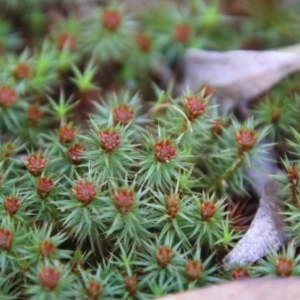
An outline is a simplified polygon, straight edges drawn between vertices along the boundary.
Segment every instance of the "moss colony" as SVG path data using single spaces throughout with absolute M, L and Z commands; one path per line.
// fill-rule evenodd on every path
M 235 48 L 249 48 L 255 42 L 262 48 L 281 46 L 293 42 L 293 14 L 281 14 L 278 19 L 276 7 L 270 12 L 273 16 L 256 14 L 243 18 L 223 13 L 217 5 L 194 1 L 183 7 L 170 4 L 129 12 L 117 2 L 104 5 L 75 1 L 1 1 L 0 25 L 0 271 L 0 299 L 152 299 L 160 295 L 191 289 L 224 281 L 256 276 L 290 276 L 300 274 L 298 250 L 299 240 L 299 156 L 300 152 L 298 78 L 294 76 L 283 82 L 252 108 L 251 117 L 241 121 L 232 114 L 219 114 L 213 90 L 206 86 L 197 91 L 176 92 L 176 86 L 165 73 L 173 72 L 175 78 L 180 76 L 179 66 L 186 49 L 192 47 L 220 50 Z M 221 261 L 243 235 L 253 216 L 257 201 L 243 170 L 251 168 L 250 158 L 258 158 L 275 144 L 280 157 L 278 163 L 284 172 L 280 177 L 286 205 L 285 211 L 291 243 L 279 253 L 273 252 L 266 258 L 252 265 L 225 271 Z M 267 138 L 269 143 L 260 143 Z

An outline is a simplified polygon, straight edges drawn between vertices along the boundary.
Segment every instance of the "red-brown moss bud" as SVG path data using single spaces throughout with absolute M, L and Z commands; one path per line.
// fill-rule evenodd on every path
M 86 290 L 86 295 L 87 295 L 89 300 L 98 300 L 102 293 L 102 288 L 101 284 L 100 284 L 96 282 L 92 281 L 93 282 L 89 282 L 87 286 L 85 292 Z
M 38 195 L 42 197 L 43 198 L 47 196 L 50 193 L 54 186 L 53 180 L 49 177 L 41 177 L 43 178 L 39 178 L 37 182 L 37 191 Z
M 191 281 L 195 281 L 199 279 L 202 276 L 203 272 L 203 266 L 201 262 L 199 261 L 189 261 L 186 266 L 186 275 L 188 280 Z
M 255 145 L 257 140 L 255 132 L 252 130 L 239 130 L 241 131 L 237 131 L 235 135 L 236 136 L 236 140 L 240 148 L 243 152 L 249 152 Z
M 192 120 L 196 119 L 199 117 L 206 111 L 207 105 L 206 101 L 202 99 L 200 99 L 194 96 L 192 96 L 185 99 L 185 104 L 188 116 L 189 119 Z
M 234 280 L 238 280 L 250 278 L 250 275 L 248 271 L 242 267 L 240 267 L 233 269 L 231 272 L 231 278 Z
M 106 10 L 103 14 L 102 18 L 102 22 L 105 28 L 110 31 L 114 31 L 118 29 L 122 21 L 122 16 L 119 11 L 113 10 Z
M 134 296 L 136 294 L 137 286 L 137 278 L 134 276 L 125 276 L 124 280 L 125 282 L 125 287 L 126 291 L 130 294 L 128 295 Z
M 30 106 L 27 111 L 27 113 L 28 119 L 30 123 L 35 124 L 43 117 L 43 113 L 41 109 L 37 106 Z
M 157 249 L 156 256 L 156 260 L 159 267 L 163 269 L 167 267 L 171 262 L 173 257 L 173 253 L 172 249 L 171 249 L 167 247 L 161 247 Z
M 12 87 L 8 86 L 1 86 L 0 89 L 0 107 L 4 107 L 3 108 L 11 106 L 17 102 L 18 101 L 18 97 L 16 92 Z
M 4 209 L 6 210 L 10 217 L 12 217 L 16 214 L 20 207 L 20 203 L 18 199 L 14 197 L 9 197 L 4 200 Z
M 67 154 L 71 163 L 74 165 L 78 165 L 82 162 L 83 156 L 85 149 L 85 147 L 79 144 L 75 144 L 70 146 L 67 152 Z
M 27 169 L 33 176 L 37 176 L 41 175 L 45 168 L 46 168 L 48 161 L 42 154 L 38 153 L 39 154 L 34 154 L 27 158 L 24 163 Z
M 137 44 L 139 48 L 142 52 L 147 53 L 150 51 L 152 43 L 150 37 L 146 35 L 139 35 L 136 40 Z
M 85 180 L 80 180 L 82 181 L 77 182 L 72 190 L 77 200 L 85 206 L 89 205 L 95 198 L 97 194 L 97 190 L 96 185 Z
M 173 219 L 176 218 L 179 212 L 180 206 L 180 202 L 177 196 L 178 195 L 170 195 L 165 197 L 166 208 L 166 212 L 169 216 L 169 217 Z
M 24 63 L 20 63 L 15 69 L 13 73 L 14 78 L 18 80 L 22 80 L 27 79 L 31 76 L 31 71 L 30 67 L 26 64 Z
M 214 203 L 210 202 L 206 202 L 201 205 L 200 210 L 201 216 L 204 221 L 208 221 L 213 217 L 216 212 L 217 209 Z
M 129 107 L 125 105 L 119 105 L 117 108 L 113 109 L 113 116 L 115 123 L 119 123 L 120 124 L 125 125 L 132 121 L 134 116 L 134 110 Z
M 172 143 L 167 140 L 163 140 L 155 144 L 155 156 L 156 160 L 162 163 L 164 163 L 168 162 L 175 157 L 176 157 L 176 147 L 172 145 Z
M 0 228 L 0 250 L 5 251 L 9 251 L 11 249 L 13 241 L 13 235 L 9 230 L 2 228 Z
M 108 153 L 111 153 L 118 149 L 120 145 L 122 140 L 119 134 L 113 130 L 111 129 L 110 129 L 103 131 L 99 132 L 100 141 L 100 145 L 103 150 Z
M 190 26 L 186 24 L 182 23 L 177 25 L 176 26 L 174 30 L 174 37 L 175 41 L 176 41 L 180 43 L 186 43 L 190 39 L 192 31 Z
M 292 274 L 293 265 L 292 261 L 288 258 L 278 258 L 275 265 L 275 268 L 277 276 L 282 277 L 290 277 Z
M 292 184 L 297 184 L 299 180 L 299 174 L 298 169 L 296 164 L 294 164 L 290 166 L 287 170 L 287 174 L 288 182 Z
M 77 132 L 75 128 L 74 128 L 72 124 L 68 124 L 60 127 L 59 132 L 59 140 L 61 144 L 68 144 L 72 142 L 75 138 L 77 134 Z
M 76 42 L 75 38 L 71 35 L 66 33 L 63 33 L 59 35 L 57 39 L 57 48 L 60 50 L 67 49 L 65 50 L 71 51 L 75 50 L 76 46 Z
M 126 215 L 132 209 L 134 202 L 135 194 L 132 190 L 128 189 L 119 189 L 115 191 L 114 198 L 114 202 L 116 207 L 121 214 Z
M 39 251 L 42 256 L 48 258 L 52 257 L 55 253 L 57 249 L 55 245 L 50 241 L 43 241 L 39 246 Z
M 44 288 L 50 291 L 54 291 L 57 287 L 59 283 L 61 276 L 60 272 L 53 268 L 47 267 L 49 268 L 45 268 L 39 273 L 38 277 L 41 283 Z

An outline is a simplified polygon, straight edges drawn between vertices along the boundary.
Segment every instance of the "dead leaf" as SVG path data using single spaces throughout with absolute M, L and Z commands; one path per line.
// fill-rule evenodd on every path
M 220 107 L 222 111 L 229 111 L 237 106 L 244 112 L 248 101 L 256 97 L 265 92 L 282 79 L 290 74 L 300 70 L 300 54 L 296 53 L 272 50 L 268 51 L 258 51 L 236 50 L 226 52 L 208 51 L 194 49 L 190 49 L 185 53 L 184 64 L 184 78 L 181 90 L 188 88 L 194 91 L 198 91 L 203 84 L 207 84 L 215 88 L 217 97 L 220 101 Z
M 223 284 L 218 284 L 208 287 L 183 293 L 171 295 L 156 299 L 157 300 L 197 300 L 201 299 L 210 300 L 242 300 L 240 299 L 249 300 L 267 299 L 278 300 L 292 300 L 299 299 L 299 289 L 300 279 L 296 278 L 275 278 L 271 279 L 261 278 L 259 279 L 250 279 L 235 281 Z
M 252 222 L 250 227 L 246 233 L 231 252 L 223 259 L 224 268 L 229 269 L 235 265 L 243 266 L 256 261 L 269 253 L 270 249 L 277 250 L 286 242 L 286 235 L 284 229 L 284 222 L 282 214 L 282 200 L 278 193 L 278 185 L 274 179 L 271 179 L 265 186 L 260 202 L 258 210 Z

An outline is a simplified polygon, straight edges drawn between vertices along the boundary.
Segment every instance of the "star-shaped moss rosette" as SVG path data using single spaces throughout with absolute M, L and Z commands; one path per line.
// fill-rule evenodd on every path
M 163 4 L 153 6 L 150 13 L 143 17 L 142 22 L 144 22 L 144 26 L 153 34 L 157 47 L 158 51 L 164 53 L 164 57 L 167 62 L 172 64 L 178 60 L 184 53 L 187 48 L 192 47 L 201 48 L 206 41 L 200 33 L 201 27 L 202 26 L 201 21 L 205 13 L 204 7 L 183 6 L 179 4 L 173 3 L 164 8 L 169 10 L 167 15 L 163 13 L 164 9 L 162 9 Z
M 142 144 L 142 149 L 140 157 L 140 170 L 138 171 L 137 182 L 140 184 L 146 184 L 153 188 L 155 187 L 164 190 L 164 189 L 172 186 L 182 172 L 190 170 L 193 166 L 191 161 L 191 157 L 186 149 L 181 150 L 180 143 L 181 135 L 176 139 L 172 139 L 159 127 L 158 127 L 155 138 L 154 133 L 149 133 L 144 136 L 144 141 Z
M 9 73 L 2 73 L 0 76 L 0 111 L 1 115 L 0 124 L 0 132 L 5 132 L 8 130 L 17 135 L 21 133 L 21 125 L 25 123 L 26 117 L 26 110 L 28 107 L 28 97 L 25 97 L 25 90 L 24 86 L 22 82 L 16 84 L 13 78 Z
M 81 136 L 88 148 L 88 149 L 84 154 L 84 158 L 88 159 L 90 164 L 92 161 L 94 171 L 97 175 L 100 181 L 109 185 L 112 179 L 119 180 L 123 180 L 126 176 L 129 178 L 133 178 L 135 172 L 133 167 L 138 163 L 140 155 L 138 149 L 139 145 L 134 142 L 133 137 L 134 132 L 129 129 L 130 124 L 123 126 L 119 124 L 113 125 L 113 118 L 111 117 L 106 126 L 103 126 L 97 122 L 97 119 L 91 119 L 90 124 L 91 124 L 89 136 Z
M 79 178 L 75 181 L 68 180 L 68 187 L 62 185 L 62 197 L 55 204 L 57 208 L 61 210 L 60 224 L 66 231 L 68 237 L 73 236 L 81 246 L 84 242 L 88 241 L 92 249 L 101 249 L 102 245 L 101 239 L 99 239 L 100 235 L 104 233 L 105 227 L 103 215 L 100 215 L 101 206 L 106 197 L 105 189 L 102 189 L 103 184 L 100 184 L 98 178 L 94 179 L 90 173 L 86 178 Z
M 106 233 L 107 242 L 111 243 L 113 247 L 117 249 L 121 244 L 126 250 L 129 246 L 133 249 L 137 249 L 146 245 L 152 235 L 149 230 L 150 227 L 147 219 L 149 215 L 149 211 L 144 206 L 150 199 L 146 189 L 137 186 L 135 182 L 131 184 L 127 179 L 122 183 L 117 183 L 117 181 L 112 181 L 110 184 L 112 188 L 107 195 L 104 206 L 103 215 L 108 225 Z
M 81 54 L 78 49 L 80 48 L 79 43 L 81 42 L 79 38 L 80 33 L 82 29 L 81 26 L 81 21 L 79 17 L 73 16 L 69 16 L 66 18 L 62 18 L 57 22 L 53 26 L 50 31 L 50 35 L 57 49 L 57 63 L 59 71 L 64 72 L 70 69 L 71 65 L 75 64 L 79 59 Z
M 71 273 L 71 269 L 69 265 L 66 265 L 57 260 L 52 262 L 46 261 L 35 266 L 30 268 L 30 271 L 26 273 L 30 283 L 26 285 L 26 289 L 25 294 L 32 299 L 39 299 L 39 297 L 47 298 L 66 299 L 71 299 L 71 295 L 79 292 L 79 288 L 78 284 L 74 283 L 75 278 L 73 274 Z
M 98 101 L 94 101 L 95 110 L 91 116 L 93 119 L 97 119 L 100 125 L 105 126 L 108 122 L 111 117 L 114 124 L 124 127 L 128 126 L 129 129 L 134 131 L 134 135 L 137 140 L 141 137 L 141 135 L 145 130 L 145 126 L 149 121 L 146 115 L 142 114 L 141 110 L 142 108 L 142 102 L 140 94 L 131 95 L 128 91 L 121 91 L 117 93 L 110 93 L 106 95 Z
M 277 141 L 281 142 L 290 135 L 290 126 L 297 126 L 295 119 L 294 114 L 298 114 L 294 107 L 295 97 L 281 96 L 277 93 L 278 94 L 264 99 L 254 108 L 253 112 L 257 117 L 259 124 L 266 126 L 270 126 L 270 131 L 267 137 L 272 141 L 277 142 Z
M 136 27 L 136 23 L 128 13 L 120 6 L 111 5 L 113 6 L 108 6 L 103 9 L 98 9 L 89 12 L 89 13 L 83 20 L 83 30 L 80 37 L 82 41 L 82 49 L 86 54 L 91 55 L 97 59 L 97 61 L 108 63 L 116 60 L 118 61 L 129 52 L 134 42 Z
M 256 263 L 259 265 L 255 268 L 252 266 L 253 271 L 260 275 L 263 275 L 265 277 L 284 277 L 299 276 L 300 270 L 299 262 L 300 258 L 296 251 L 294 242 L 292 240 L 289 244 L 279 251 L 277 252 L 273 249 L 271 249 L 269 254 L 265 258 L 260 260 Z

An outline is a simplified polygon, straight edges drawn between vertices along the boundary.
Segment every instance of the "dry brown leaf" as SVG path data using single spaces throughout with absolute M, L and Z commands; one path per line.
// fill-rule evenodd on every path
M 157 300 L 197 300 L 201 299 L 210 300 L 258 300 L 262 299 L 283 300 L 294 300 L 299 299 L 299 289 L 300 279 L 296 278 L 283 278 L 281 279 L 277 278 L 271 279 L 261 278 L 259 279 L 249 279 L 231 282 L 223 284 L 219 284 L 204 288 L 192 291 L 168 296 L 156 299 Z
M 270 249 L 277 250 L 283 245 L 286 240 L 286 235 L 284 229 L 284 222 L 282 214 L 282 200 L 278 193 L 278 183 L 272 178 L 265 186 L 260 202 L 258 210 L 252 222 L 250 227 L 246 233 L 231 252 L 223 259 L 224 268 L 229 269 L 235 265 L 243 266 L 256 261 L 269 253 Z
M 228 111 L 237 106 L 244 112 L 248 101 L 264 93 L 283 78 L 290 74 L 300 70 L 300 54 L 296 53 L 272 50 L 268 51 L 258 51 L 236 50 L 226 52 L 208 51 L 193 49 L 189 49 L 186 53 L 184 61 L 184 80 L 181 89 L 186 89 L 187 87 L 196 92 L 203 84 L 207 84 L 216 89 L 216 95 L 220 100 L 220 106 L 222 111 Z M 299 48 L 295 48 L 294 51 L 299 50 Z

